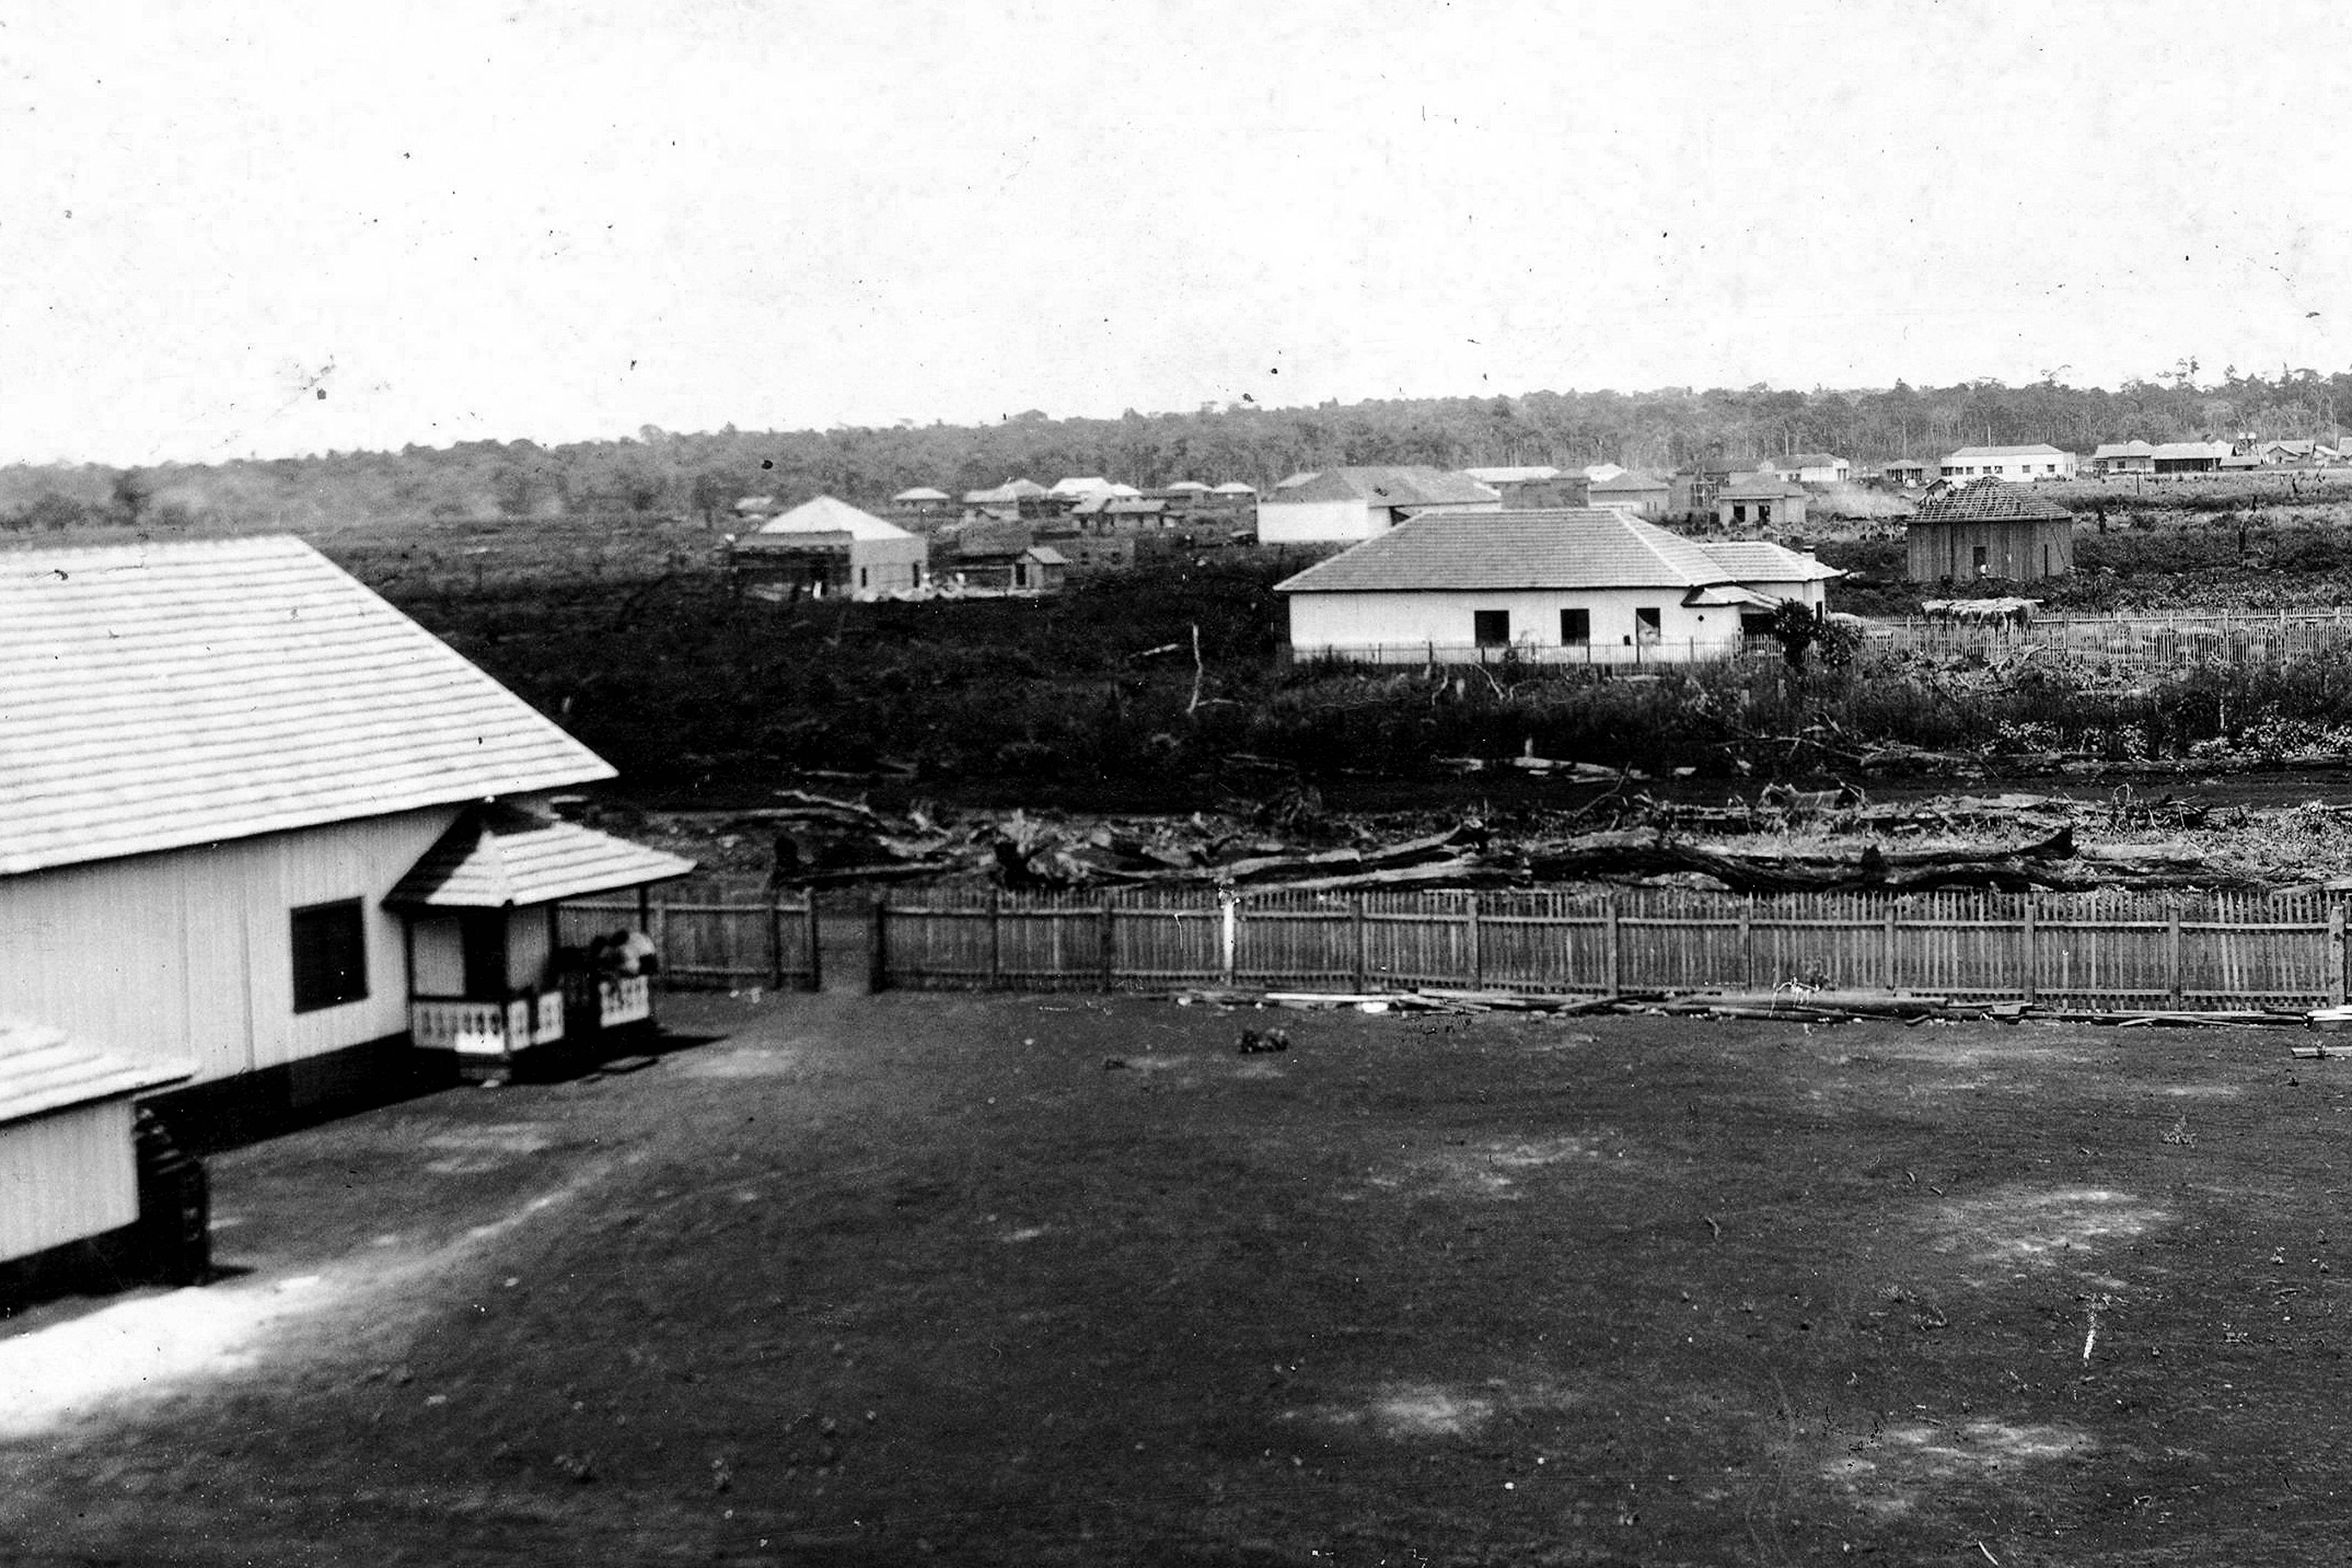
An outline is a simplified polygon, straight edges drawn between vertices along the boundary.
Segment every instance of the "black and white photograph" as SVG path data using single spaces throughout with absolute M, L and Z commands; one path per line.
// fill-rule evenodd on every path
M 643 1563 L 1088 1568 L 2171 1568 L 2343 1562 L 2352 1417 L 2352 25 L 2318 1 L 1296 1 L 424 0 L 403 6 L 0 0 L 0 1566 L 290 1568 Z

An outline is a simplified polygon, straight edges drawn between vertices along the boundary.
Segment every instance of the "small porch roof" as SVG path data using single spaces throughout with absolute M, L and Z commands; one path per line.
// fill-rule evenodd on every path
M 99 1101 L 130 1097 L 194 1076 L 193 1063 L 137 1061 L 83 1043 L 54 1026 L 0 1017 L 0 1125 Z
M 383 900 L 395 908 L 491 909 L 539 904 L 633 888 L 688 874 L 696 863 L 567 822 L 543 818 L 510 805 L 492 805 L 470 809 L 424 855 Z

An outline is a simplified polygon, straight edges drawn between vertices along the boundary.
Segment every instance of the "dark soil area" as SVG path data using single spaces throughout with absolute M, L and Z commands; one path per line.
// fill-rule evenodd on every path
M 628 1077 L 432 1096 L 216 1158 L 221 1261 L 251 1271 L 199 1291 L 47 1303 L 0 1330 L 0 1553 L 20 1562 L 403 1563 L 654 1561 L 1064 1563 L 2181 1563 L 2328 1560 L 2341 1549 L 2333 1457 L 2347 1437 L 2338 1187 L 2347 1092 L 2340 1064 L 2292 1060 L 2289 1034 L 2163 1031 L 1286 1015 L 1287 1053 L 1238 1058 L 1237 1030 L 1276 1017 L 1132 998 L 671 997 L 671 1025 L 702 1039 Z

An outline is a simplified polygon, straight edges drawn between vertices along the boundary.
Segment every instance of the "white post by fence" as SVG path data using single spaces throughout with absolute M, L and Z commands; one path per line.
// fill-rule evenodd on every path
M 1238 926 L 1238 897 L 1228 889 L 1219 893 L 1220 917 L 1220 970 L 1223 984 L 1230 987 L 1235 983 Z
M 2024 895 L 2022 920 L 2023 941 L 2022 967 L 2020 990 L 2022 1000 L 2030 1005 L 2036 1001 L 2038 963 L 2037 895 L 2030 890 Z
M 2331 1006 L 2345 1005 L 2347 993 L 2346 918 L 2342 903 L 2331 903 L 2329 910 L 2326 948 L 2328 1000 Z

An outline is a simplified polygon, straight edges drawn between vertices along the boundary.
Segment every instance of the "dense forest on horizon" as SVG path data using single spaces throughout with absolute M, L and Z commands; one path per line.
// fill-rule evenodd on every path
M 1866 466 L 1905 454 L 1932 459 L 1960 445 L 2046 443 L 2086 454 L 2100 441 L 2335 437 L 2352 410 L 2352 374 L 2283 368 L 2274 378 L 2228 370 L 2219 384 L 2200 384 L 2194 360 L 2116 390 L 1980 381 L 1947 387 L 1797 391 L 1670 388 L 1642 393 L 1538 391 L 1517 396 L 1404 399 L 1265 409 L 1248 403 L 1177 413 L 1055 419 L 1036 409 L 984 426 L 937 424 L 776 432 L 671 433 L 646 426 L 635 437 L 543 446 L 526 440 L 121 469 L 94 464 L 0 467 L 0 528 L 26 532 L 107 521 L 150 525 L 310 530 L 393 517 L 523 518 L 589 513 L 689 518 L 715 525 L 737 496 L 770 494 L 789 504 L 823 491 L 873 507 L 902 489 L 924 484 L 954 493 L 1024 476 L 1049 484 L 1065 475 L 1098 475 L 1150 489 L 1180 479 L 1249 482 L 1264 489 L 1292 472 L 1349 463 L 1580 466 L 1605 461 L 1650 469 L 1825 449 Z

